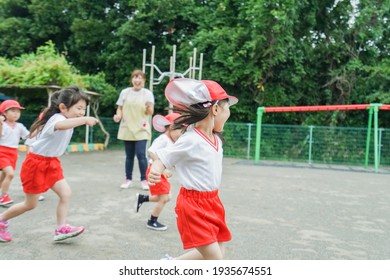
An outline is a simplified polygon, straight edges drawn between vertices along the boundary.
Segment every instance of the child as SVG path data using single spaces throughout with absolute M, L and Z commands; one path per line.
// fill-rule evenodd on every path
M 57 226 L 54 236 L 54 241 L 61 241 L 71 237 L 75 237 L 84 231 L 84 227 L 73 227 L 66 223 L 69 203 L 71 195 L 71 189 L 64 177 L 61 165 L 58 157 L 62 155 L 66 150 L 72 136 L 73 128 L 84 125 L 94 126 L 98 121 L 96 118 L 84 116 L 89 100 L 88 96 L 77 87 L 73 86 L 60 90 L 58 98 L 50 100 L 50 105 L 43 115 L 42 119 L 35 121 L 31 127 L 31 135 L 37 134 L 37 138 L 35 142 L 31 144 L 32 148 L 32 152 L 28 153 L 22 167 L 20 176 L 25 194 L 25 201 L 12 206 L 6 211 L 0 215 L 0 242 L 8 242 L 12 240 L 11 234 L 7 230 L 9 224 L 9 220 L 26 212 L 33 209 L 37 206 L 39 195 L 51 188 L 59 197 L 59 202 L 57 208 Z
M 16 100 L 5 100 L 0 106 L 0 123 L 0 170 L 2 170 L 0 177 L 0 187 L 1 191 L 0 200 L 0 205 L 3 206 L 13 202 L 8 193 L 11 182 L 14 177 L 14 173 L 18 156 L 19 139 L 25 139 L 29 133 L 28 129 L 23 124 L 16 122 L 20 119 L 21 113 L 21 109 L 25 109 Z
M 231 235 L 225 221 L 225 211 L 218 194 L 221 182 L 223 153 L 221 133 L 225 123 L 230 115 L 229 107 L 239 101 L 236 97 L 228 95 L 222 87 L 216 82 L 207 80 L 200 81 L 191 79 L 181 78 L 170 81 L 165 90 L 166 98 L 175 106 L 174 110 L 182 115 L 174 123 L 174 127 L 180 128 L 183 124 L 189 125 L 196 124 L 190 128 L 170 147 L 155 151 L 158 158 L 153 162 L 149 176 L 149 182 L 151 186 L 160 181 L 161 175 L 165 169 L 175 166 L 176 172 L 182 187 L 177 198 L 175 210 L 177 217 L 177 224 L 181 237 L 184 249 L 195 248 L 176 259 L 223 259 L 224 253 L 224 242 L 231 241 Z
M 167 229 L 167 227 L 157 221 L 165 205 L 171 199 L 170 190 L 170 184 L 167 179 L 172 175 L 171 170 L 165 169 L 160 182 L 150 187 L 150 195 L 144 195 L 137 193 L 136 196 L 136 202 L 135 209 L 137 213 L 144 202 L 157 202 L 151 213 L 151 217 L 147 222 L 147 228 L 159 231 L 163 231 Z M 153 127 L 162 134 L 154 140 L 148 151 L 152 161 L 157 158 L 155 154 L 156 150 L 170 146 L 182 135 L 182 129 L 173 129 L 173 121 L 181 115 L 176 113 L 172 113 L 165 116 L 157 115 L 153 117 Z M 148 175 L 150 171 L 150 165 L 146 172 L 146 177 L 148 180 Z

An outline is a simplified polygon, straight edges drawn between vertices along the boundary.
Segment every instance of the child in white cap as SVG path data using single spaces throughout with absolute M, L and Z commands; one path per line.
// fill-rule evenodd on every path
M 0 187 L 1 191 L 0 198 L 0 206 L 11 204 L 13 202 L 8 193 L 11 182 L 14 178 L 14 174 L 18 157 L 18 148 L 20 139 L 26 139 L 29 134 L 29 130 L 22 124 L 18 122 L 21 116 L 21 110 L 24 109 L 16 100 L 6 100 L 0 104 L 0 168 L 1 172 L 0 179 Z
M 220 134 L 223 130 L 224 125 L 230 115 L 229 107 L 239 101 L 236 97 L 228 95 L 224 89 L 216 82 L 208 80 L 197 80 L 181 78 L 170 81 L 165 90 L 165 94 L 168 100 L 175 106 L 174 111 L 180 113 L 180 117 L 175 120 L 174 127 L 180 127 L 184 125 L 195 125 L 188 129 L 171 147 L 156 150 L 157 159 L 153 162 L 148 180 L 151 186 L 160 181 L 161 175 L 166 168 L 170 169 L 175 166 L 176 174 L 181 184 L 181 188 L 177 198 L 175 210 L 177 217 L 177 225 L 182 241 L 184 249 L 194 249 L 175 259 L 224 259 L 224 243 L 231 240 L 231 234 L 225 222 L 225 210 L 218 194 L 221 182 L 223 152 L 222 147 L 223 139 Z
M 167 229 L 167 226 L 158 222 L 158 219 L 165 205 L 171 199 L 170 189 L 170 185 L 168 178 L 172 176 L 172 172 L 168 169 L 165 169 L 161 177 L 161 181 L 150 187 L 150 195 L 136 194 L 136 202 L 135 209 L 137 213 L 144 202 L 156 202 L 156 203 L 151 213 L 151 217 L 147 222 L 147 228 L 159 231 L 163 231 Z M 155 154 L 157 150 L 171 146 L 182 134 L 182 128 L 176 129 L 173 128 L 173 121 L 181 115 L 177 113 L 171 113 L 165 116 L 159 115 L 154 116 L 152 121 L 154 129 L 162 133 L 160 136 L 155 139 L 149 148 L 148 151 L 152 163 L 157 157 Z M 150 165 L 146 172 L 146 179 L 150 171 Z

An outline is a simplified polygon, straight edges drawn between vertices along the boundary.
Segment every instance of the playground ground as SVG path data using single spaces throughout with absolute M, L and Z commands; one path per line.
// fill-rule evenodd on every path
M 234 239 L 226 245 L 226 259 L 234 260 L 390 260 L 390 240 L 388 236 L 390 229 L 390 173 L 380 174 L 331 169 L 293 167 L 270 165 L 255 165 L 243 160 L 228 158 L 224 160 L 223 183 L 220 195 L 226 209 L 227 221 Z M 9 228 L 14 238 L 12 242 L 0 244 L 0 259 L 7 260 L 158 260 L 167 253 L 174 256 L 183 252 L 175 223 L 174 201 L 178 191 L 176 176 L 171 179 L 173 198 L 161 215 L 160 221 L 168 225 L 168 231 L 158 232 L 147 229 L 146 224 L 153 204 L 145 204 L 137 215 L 133 209 L 136 192 L 142 192 L 138 181 L 131 189 L 119 189 L 123 174 L 125 156 L 123 151 L 113 150 L 66 154 L 61 158 L 65 175 L 73 190 L 68 223 L 86 226 L 86 232 L 76 238 L 57 243 L 52 242 L 55 225 L 55 210 L 58 198 L 50 190 L 36 209 L 12 220 Z M 16 203 L 23 200 L 23 193 L 20 186 L 19 170 L 25 155 L 21 152 L 16 175 L 9 192 Z M 138 164 L 134 167 L 135 178 L 139 177 Z M 0 206 L 0 212 L 6 210 Z

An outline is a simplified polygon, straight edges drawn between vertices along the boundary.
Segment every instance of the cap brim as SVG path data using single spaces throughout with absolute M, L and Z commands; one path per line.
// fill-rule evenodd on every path
M 152 120 L 152 124 L 154 129 L 157 131 L 161 132 L 161 133 L 165 132 L 166 129 L 165 128 L 166 126 L 171 124 L 164 116 L 160 115 L 155 115 Z

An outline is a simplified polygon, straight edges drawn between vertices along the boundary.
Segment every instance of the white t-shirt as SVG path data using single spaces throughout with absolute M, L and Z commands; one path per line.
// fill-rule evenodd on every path
M 3 126 L 2 133 L 0 140 L 0 146 L 3 146 L 11 148 L 18 148 L 20 139 L 26 139 L 26 138 L 29 133 L 29 131 L 24 125 L 20 123 L 16 123 L 14 127 L 9 126 L 8 122 L 3 122 Z
M 169 137 L 164 133 L 163 133 L 154 140 L 151 145 L 148 149 L 148 153 L 149 152 L 156 154 L 156 151 L 170 146 L 174 144 L 174 143 L 170 137 Z M 151 163 L 154 161 L 151 159 L 148 161 Z
M 66 150 L 71 139 L 73 132 L 73 128 L 65 130 L 55 130 L 55 124 L 61 121 L 66 120 L 66 117 L 59 112 L 51 117 L 45 125 L 42 130 L 37 136 L 36 140 L 30 144 L 34 154 L 36 154 L 47 157 L 58 157 L 62 155 Z
M 180 183 L 185 189 L 194 190 L 205 192 L 212 191 L 220 188 L 222 173 L 222 162 L 223 156 L 222 141 L 218 136 L 214 135 L 214 141 L 210 141 L 203 133 L 196 128 L 191 128 L 178 139 L 174 144 L 167 148 L 161 149 L 155 152 L 166 168 L 171 169 L 175 166 L 177 175 Z

